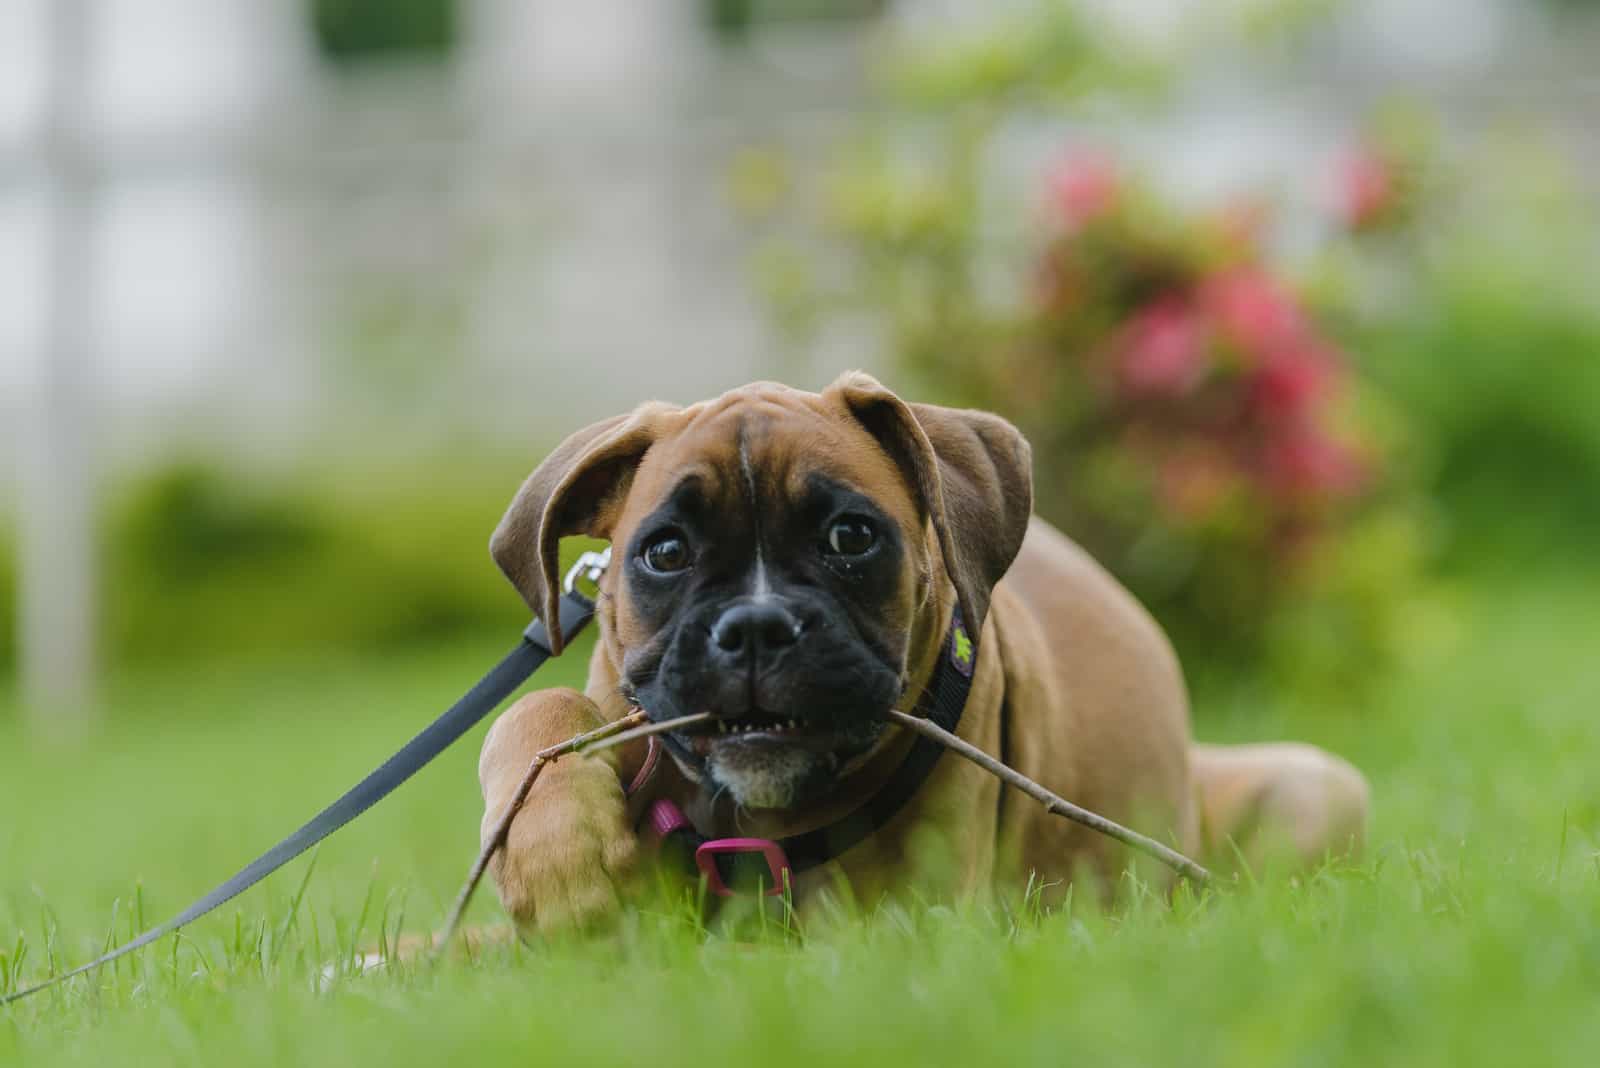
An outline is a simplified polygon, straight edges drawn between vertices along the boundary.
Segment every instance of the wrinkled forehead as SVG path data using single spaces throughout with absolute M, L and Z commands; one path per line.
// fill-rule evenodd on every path
M 861 424 L 844 410 L 831 411 L 814 395 L 795 392 L 776 396 L 748 395 L 729 397 L 685 412 L 681 428 L 656 440 L 641 461 L 619 526 L 626 530 L 663 505 L 673 494 L 688 492 L 703 497 L 710 508 L 736 513 L 753 504 L 765 512 L 802 499 L 820 478 L 869 498 L 904 530 L 913 530 L 920 519 L 915 499 L 898 466 Z

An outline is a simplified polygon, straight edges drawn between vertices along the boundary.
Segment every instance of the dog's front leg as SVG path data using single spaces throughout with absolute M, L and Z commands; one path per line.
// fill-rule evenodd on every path
M 490 867 L 502 904 L 521 930 L 545 935 L 607 924 L 620 911 L 625 885 L 637 867 L 639 847 L 617 771 L 618 749 L 592 756 L 571 755 L 544 766 L 511 826 L 505 847 L 494 856 Z M 526 695 L 498 719 L 487 736 L 480 759 L 479 775 L 485 801 L 482 837 L 490 836 L 539 750 L 604 724 L 600 709 L 585 696 L 571 689 L 552 689 Z

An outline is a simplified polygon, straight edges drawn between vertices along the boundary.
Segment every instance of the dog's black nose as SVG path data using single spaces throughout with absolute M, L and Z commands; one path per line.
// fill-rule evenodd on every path
M 720 657 L 726 661 L 738 662 L 748 658 L 756 659 L 774 654 L 796 643 L 803 630 L 802 622 L 779 601 L 766 599 L 734 605 L 724 612 L 712 627 L 712 638 Z

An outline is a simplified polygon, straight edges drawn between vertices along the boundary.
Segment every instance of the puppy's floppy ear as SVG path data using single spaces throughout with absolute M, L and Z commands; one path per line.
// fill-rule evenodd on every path
M 621 503 L 625 498 L 637 464 L 656 436 L 656 418 L 667 405 L 646 405 L 632 413 L 607 419 L 572 434 L 533 471 L 523 484 L 489 541 L 492 557 L 537 616 L 548 623 L 559 618 L 559 541 L 562 536 L 583 534 L 607 539 Z M 562 636 L 553 624 L 549 628 L 553 652 L 561 652 Z
M 933 526 L 947 572 L 953 582 L 966 625 L 974 635 L 981 631 L 993 587 L 1009 568 L 1021 546 L 1032 511 L 1031 448 L 1020 432 L 1006 420 L 989 413 L 905 402 L 870 376 L 856 371 L 842 377 L 830 387 L 902 469 Z

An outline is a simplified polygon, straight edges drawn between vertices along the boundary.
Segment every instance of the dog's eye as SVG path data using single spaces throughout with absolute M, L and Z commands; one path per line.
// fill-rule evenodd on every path
M 827 551 L 834 555 L 845 556 L 860 556 L 871 550 L 876 542 L 875 530 L 868 520 L 857 516 L 846 516 L 834 522 L 829 530 L 827 540 Z
M 685 570 L 693 560 L 685 539 L 676 531 L 669 531 L 655 537 L 641 549 L 640 558 L 647 569 L 660 574 L 669 574 Z

